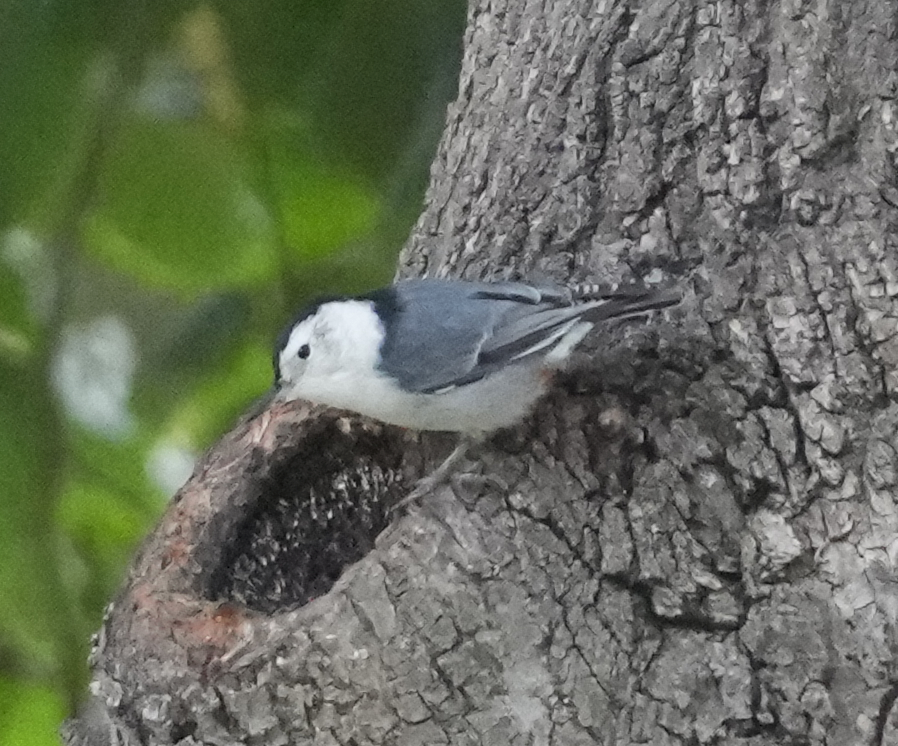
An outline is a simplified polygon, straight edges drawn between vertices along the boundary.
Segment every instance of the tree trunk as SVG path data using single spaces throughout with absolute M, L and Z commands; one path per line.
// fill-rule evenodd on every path
M 481 0 L 471 6 L 460 86 L 433 169 L 426 208 L 403 255 L 401 273 L 584 282 L 675 279 L 688 292 L 685 304 L 662 319 L 605 333 L 528 425 L 484 447 L 480 461 L 490 483 L 464 481 L 390 521 L 385 509 L 453 443 L 301 406 L 265 412 L 242 423 L 209 453 L 141 553 L 95 644 L 93 701 L 65 730 L 69 744 L 558 744 L 897 744 L 898 559 L 898 352 L 895 153 L 898 3 L 737 3 Z

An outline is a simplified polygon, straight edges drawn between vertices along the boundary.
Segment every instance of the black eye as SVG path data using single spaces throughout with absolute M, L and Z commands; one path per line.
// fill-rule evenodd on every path
M 297 350 L 297 356 L 301 359 L 305 359 L 309 357 L 310 353 L 310 347 L 308 344 L 304 344 Z

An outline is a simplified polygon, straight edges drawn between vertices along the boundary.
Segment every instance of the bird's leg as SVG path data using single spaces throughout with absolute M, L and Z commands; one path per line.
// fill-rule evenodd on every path
M 428 475 L 418 480 L 413 490 L 403 499 L 391 507 L 390 512 L 394 512 L 430 493 L 440 486 L 448 481 L 459 464 L 464 458 L 471 447 L 480 442 L 481 438 L 463 435 L 459 443 L 441 465 Z
M 448 481 L 453 472 L 462 461 L 470 449 L 480 441 L 463 435 L 459 443 L 456 447 L 442 463 L 429 475 L 419 480 L 418 485 L 423 486 L 425 482 L 431 484 L 426 491 L 430 491 L 435 488 Z

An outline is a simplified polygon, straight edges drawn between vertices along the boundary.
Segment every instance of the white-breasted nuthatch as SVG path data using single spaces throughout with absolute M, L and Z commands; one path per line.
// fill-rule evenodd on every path
M 279 400 L 302 399 L 360 413 L 384 422 L 418 430 L 457 431 L 475 439 L 522 421 L 549 387 L 552 376 L 596 323 L 640 315 L 677 304 L 681 297 L 675 290 L 628 289 L 593 295 L 593 299 L 579 300 L 568 289 L 509 282 L 494 283 L 436 279 L 413 279 L 359 297 L 323 300 L 306 309 L 280 334 L 274 354 L 275 384 Z M 462 445 L 437 472 L 446 472 L 464 452 Z

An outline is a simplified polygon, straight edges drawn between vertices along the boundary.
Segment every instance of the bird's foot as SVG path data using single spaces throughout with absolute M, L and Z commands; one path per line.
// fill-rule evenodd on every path
M 504 479 L 494 474 L 486 474 L 470 472 L 463 472 L 458 474 L 452 475 L 449 479 L 456 494 L 464 492 L 471 496 L 474 493 L 482 493 L 490 489 L 498 492 L 507 493 L 509 490 L 509 485 Z
M 391 513 L 416 502 L 445 484 L 449 484 L 456 495 L 464 502 L 472 502 L 484 492 L 490 490 L 507 493 L 509 489 L 508 483 L 496 475 L 471 472 L 449 473 L 434 473 L 418 481 L 412 491 L 404 498 L 390 508 Z
M 434 475 L 429 475 L 418 480 L 411 492 L 398 502 L 391 506 L 389 510 L 391 514 L 418 501 L 435 490 L 449 479 L 444 477 L 439 479 L 434 479 Z
M 449 482 L 454 471 L 466 455 L 471 443 L 466 439 L 459 444 L 437 469 L 427 476 L 419 479 L 412 491 L 404 498 L 390 508 L 390 514 L 402 508 L 417 501 L 435 490 L 439 487 Z

